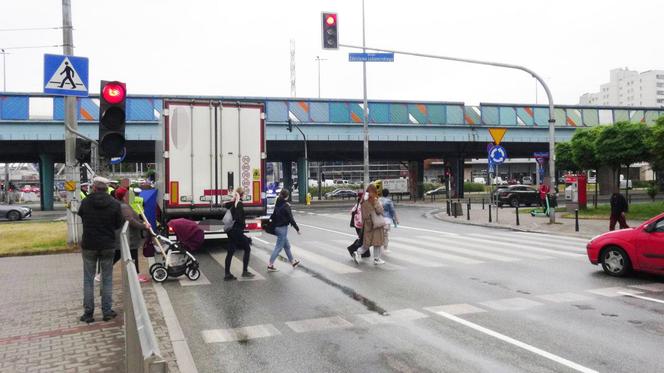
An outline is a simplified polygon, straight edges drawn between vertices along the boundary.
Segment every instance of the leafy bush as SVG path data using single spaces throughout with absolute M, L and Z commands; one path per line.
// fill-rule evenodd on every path
M 464 192 L 484 192 L 485 190 L 485 185 L 481 183 L 465 182 L 464 183 Z
M 651 182 L 650 181 L 640 180 L 631 180 L 632 186 L 634 188 L 646 188 L 650 186 L 651 184 Z
M 650 182 L 646 190 L 647 193 L 653 202 L 654 201 L 656 196 L 658 193 L 657 187 L 655 182 L 653 181 L 651 182 Z

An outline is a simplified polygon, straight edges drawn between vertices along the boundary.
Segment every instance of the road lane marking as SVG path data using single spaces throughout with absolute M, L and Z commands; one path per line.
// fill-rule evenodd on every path
M 536 297 L 547 301 L 555 303 L 576 302 L 581 302 L 586 301 L 591 299 L 591 298 L 583 295 L 570 292 L 566 292 L 562 293 L 558 293 L 541 295 L 537 295 Z
M 305 227 L 312 228 L 320 230 L 338 234 L 354 238 L 358 238 L 356 234 L 350 234 L 334 230 L 332 230 L 315 226 L 303 224 L 299 224 L 300 227 Z
M 511 243 L 527 241 L 535 243 L 543 248 L 552 249 L 564 250 L 566 251 L 580 253 L 578 252 L 586 253 L 586 244 L 571 243 L 567 243 L 560 241 L 555 241 L 548 239 L 542 239 L 539 237 L 532 237 L 526 238 L 523 236 L 508 237 L 502 236 L 495 236 L 488 234 L 478 234 L 474 233 L 469 235 L 470 236 L 483 239 L 487 239 L 495 242 L 511 244 Z
M 484 244 L 495 246 L 497 245 L 509 248 L 519 248 L 530 251 L 544 253 L 553 255 L 573 257 L 577 258 L 581 257 L 586 258 L 587 254 L 576 253 L 568 251 L 562 251 L 530 246 L 520 244 L 503 242 L 499 242 L 492 240 L 471 237 L 465 236 L 462 240 L 473 241 Z
M 440 312 L 448 314 L 457 315 L 470 314 L 475 313 L 488 312 L 481 308 L 468 304 L 463 303 L 461 304 L 452 304 L 437 306 L 428 307 L 424 307 L 423 309 L 436 314 Z
M 445 312 L 437 312 L 438 315 L 455 322 L 485 334 L 520 348 L 538 355 L 555 362 L 580 372 L 587 373 L 598 373 L 597 371 L 576 363 L 554 354 L 543 350 L 505 335 L 487 328 Z
M 636 298 L 653 302 L 664 304 L 664 300 L 657 299 L 643 296 L 640 296 L 633 293 L 621 292 L 617 293 L 624 296 L 626 296 Z
M 519 311 L 528 309 L 534 307 L 544 305 L 542 303 L 524 298 L 518 297 L 513 298 L 509 298 L 490 301 L 480 302 L 480 304 L 498 311 Z
M 358 314 L 357 317 L 365 321 L 370 324 L 374 325 L 379 324 L 395 324 L 404 323 L 412 321 L 429 317 L 428 315 L 417 311 L 413 309 L 408 308 L 406 309 L 391 311 L 390 310 L 388 316 L 380 315 L 374 313 Z
M 424 267 L 432 268 L 445 267 L 446 265 L 438 262 L 420 259 L 414 256 L 406 254 L 399 252 L 399 250 L 395 250 L 391 249 L 389 253 L 385 253 L 384 256 L 388 258 L 391 258 L 410 263 L 416 265 Z M 337 242 L 341 243 L 341 240 L 333 240 L 333 242 Z M 391 243 L 389 247 L 392 247 Z
M 195 281 L 190 280 L 186 275 L 180 276 L 178 279 L 181 286 L 192 286 L 205 285 L 209 285 L 211 284 L 209 280 L 202 271 L 201 272 L 199 268 L 200 273 L 200 277 Z
M 398 227 L 402 229 L 407 229 L 424 232 L 434 233 L 447 236 L 450 237 L 459 237 L 460 235 L 455 233 L 445 232 L 434 230 L 422 228 L 411 227 L 407 226 L 399 225 Z
M 274 263 L 280 270 L 277 272 L 269 272 L 268 275 L 270 277 L 285 277 L 298 278 L 311 277 L 311 275 L 305 272 L 292 267 L 288 262 L 282 249 L 282 252 L 279 257 L 287 261 L 284 262 L 278 260 Z M 272 253 L 262 250 L 252 250 L 252 255 L 253 255 L 267 266 Z M 252 239 L 258 241 L 267 245 L 273 245 L 275 244 L 258 238 L 254 238 Z M 280 266 L 279 263 L 283 263 L 288 266 L 289 269 L 285 269 Z M 296 260 L 298 257 L 294 251 L 293 255 Z
M 395 237 L 394 240 L 423 246 L 440 250 L 447 252 L 452 252 L 473 257 L 477 257 L 485 259 L 508 262 L 519 261 L 521 258 L 509 257 L 502 255 L 494 254 L 466 248 L 454 247 L 448 244 L 434 243 L 423 239 L 415 238 L 405 238 Z
M 630 288 L 634 288 L 651 292 L 664 292 L 664 283 L 647 283 L 649 284 L 633 285 L 629 286 Z
M 559 239 L 563 237 L 568 241 L 574 241 L 584 246 L 588 243 L 589 239 L 579 238 L 561 235 L 559 236 L 541 233 L 521 232 L 512 232 L 516 235 L 527 236 L 531 238 L 536 239 L 540 237 L 552 239 Z
M 237 275 L 237 281 L 243 282 L 265 280 L 265 278 L 253 268 L 249 266 L 247 270 L 255 275 L 253 278 L 245 278 Z M 225 261 L 226 253 L 217 251 L 208 251 L 209 255 L 223 268 L 225 269 Z M 239 259 L 233 255 L 231 263 L 231 268 L 241 269 L 240 270 L 241 273 L 243 266 L 242 260 Z
M 202 336 L 205 343 L 222 343 L 236 341 L 244 341 L 259 338 L 265 338 L 273 336 L 280 335 L 281 333 L 278 329 L 271 324 L 264 324 L 260 325 L 250 326 L 231 329 L 221 329 L 205 330 L 201 331 Z
M 445 241 L 441 241 L 439 237 L 425 236 L 418 236 L 419 239 L 429 240 L 429 241 L 442 243 L 444 245 L 441 247 L 446 247 L 452 244 L 456 244 L 458 243 L 466 248 L 474 248 L 483 251 L 487 251 L 518 256 L 520 257 L 534 259 L 552 259 L 553 257 L 544 255 L 536 254 L 520 251 L 516 249 L 505 248 L 497 247 L 493 247 L 477 243 L 465 242 L 451 241 L 449 242 Z
M 335 247 L 330 244 L 326 243 L 318 242 L 312 242 L 313 245 L 316 245 L 317 248 L 320 248 L 338 257 L 342 257 L 350 261 L 352 260 L 345 246 L 346 242 L 339 247 Z M 390 270 L 388 271 L 397 270 L 404 270 L 407 268 L 402 266 L 391 263 L 387 260 L 386 263 L 373 267 L 382 270 Z M 383 253 L 383 258 L 389 257 L 391 253 Z
M 636 294 L 640 294 L 644 292 L 623 287 L 607 287 L 609 288 L 605 288 L 591 289 L 586 291 L 588 292 L 607 297 L 618 297 L 622 295 L 621 292 L 625 293 Z
M 333 316 L 335 317 L 317 318 L 286 322 L 285 324 L 296 333 L 301 333 L 325 330 L 353 327 L 353 324 L 339 316 Z
M 396 248 L 397 250 L 402 251 L 402 250 L 407 251 L 413 252 L 419 255 L 424 255 L 441 259 L 457 263 L 466 264 L 479 264 L 484 263 L 483 261 L 451 254 L 448 254 L 433 250 L 422 248 L 412 246 L 412 243 L 406 240 L 402 239 L 390 238 L 390 247 Z

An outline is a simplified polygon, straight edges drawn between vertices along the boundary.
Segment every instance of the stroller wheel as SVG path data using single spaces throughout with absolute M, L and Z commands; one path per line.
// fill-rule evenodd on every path
M 161 283 L 165 281 L 168 277 L 168 271 L 164 267 L 160 265 L 159 267 L 155 268 L 151 275 L 152 275 L 153 280 L 159 283 Z
M 150 266 L 149 271 L 150 275 L 152 275 L 154 271 L 157 267 L 163 266 L 163 264 L 161 263 L 154 263 Z
M 195 281 L 200 278 L 201 273 L 199 269 L 195 268 L 190 268 L 186 270 L 186 275 L 190 280 Z

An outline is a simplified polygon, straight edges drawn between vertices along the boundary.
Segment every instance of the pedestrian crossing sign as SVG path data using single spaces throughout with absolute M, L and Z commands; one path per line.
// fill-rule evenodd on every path
M 64 55 L 58 55 L 44 54 L 44 93 L 67 96 L 75 96 L 88 97 L 88 58 Z

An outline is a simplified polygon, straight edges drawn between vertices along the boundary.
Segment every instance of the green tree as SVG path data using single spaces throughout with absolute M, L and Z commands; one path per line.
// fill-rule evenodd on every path
M 597 127 L 576 130 L 571 140 L 572 156 L 574 163 L 578 165 L 580 169 L 585 170 L 594 169 L 596 172 L 595 197 L 594 202 L 594 206 L 597 207 L 598 193 L 598 185 L 597 181 L 599 177 L 598 173 L 601 165 L 601 162 L 598 156 L 596 144 L 599 137 L 604 127 L 597 126 Z
M 658 171 L 664 171 L 664 116 L 658 118 L 655 125 L 651 130 L 651 135 L 648 140 L 648 144 L 649 150 L 651 157 L 651 163 L 653 170 Z
M 579 169 L 578 165 L 574 162 L 572 154 L 572 146 L 570 142 L 560 142 L 555 144 L 555 152 L 556 160 L 555 158 L 556 165 L 556 169 L 560 171 L 576 171 Z
M 602 163 L 612 168 L 616 176 L 615 185 L 619 185 L 619 171 L 622 166 L 627 166 L 637 162 L 648 161 L 650 156 L 649 148 L 647 146 L 650 130 L 645 124 L 639 123 L 623 122 L 619 122 L 613 125 L 605 127 L 601 132 L 597 138 L 596 143 L 597 156 Z

